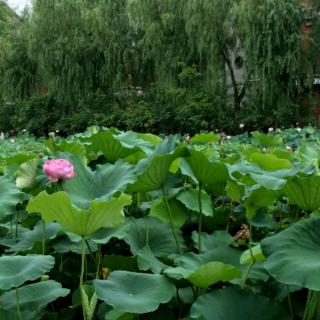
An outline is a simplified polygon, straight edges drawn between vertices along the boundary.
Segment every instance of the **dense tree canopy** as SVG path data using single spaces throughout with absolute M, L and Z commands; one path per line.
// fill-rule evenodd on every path
M 13 14 L 8 10 L 1 10 L 0 24 L 8 26 L 0 29 L 0 46 L 6 49 L 0 53 L 0 65 L 1 95 L 9 99 L 23 99 L 45 93 L 63 107 L 63 113 L 69 115 L 79 111 L 80 105 L 88 104 L 93 95 L 129 96 L 142 94 L 146 103 L 165 109 L 171 103 L 174 108 L 187 102 L 189 108 L 191 95 L 193 104 L 202 99 L 204 94 L 213 111 L 219 112 L 219 107 L 232 112 L 235 120 L 243 118 L 253 122 L 266 115 L 277 118 L 280 125 L 283 114 L 296 109 L 297 97 L 302 89 L 297 87 L 297 79 L 306 86 L 319 71 L 319 32 L 312 32 L 308 37 L 311 44 L 307 49 L 302 45 L 306 34 L 300 31 L 305 19 L 311 16 L 314 30 L 320 30 L 319 3 L 314 1 L 307 7 L 299 0 L 278 1 L 274 0 L 120 0 L 52 0 L 44 1 L 34 0 L 31 13 L 25 12 L 21 17 L 12 19 L 9 25 L 6 20 Z M 214 120 L 201 117 L 205 129 L 211 129 L 208 123 Z M 202 98 L 194 97 L 200 93 Z M 0 4 L 5 7 L 3 0 Z

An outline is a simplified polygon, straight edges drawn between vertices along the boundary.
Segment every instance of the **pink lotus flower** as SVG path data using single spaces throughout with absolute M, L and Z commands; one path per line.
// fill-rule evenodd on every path
M 56 182 L 60 179 L 64 180 L 73 178 L 75 175 L 74 169 L 72 164 L 68 161 L 64 159 L 56 159 L 54 160 L 48 160 L 44 163 L 43 167 L 43 171 L 46 176 L 48 177 L 51 182 Z

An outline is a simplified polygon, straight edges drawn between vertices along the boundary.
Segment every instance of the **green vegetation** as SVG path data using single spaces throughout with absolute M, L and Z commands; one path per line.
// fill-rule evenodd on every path
M 312 320 L 320 318 L 320 263 L 318 258 L 320 225 L 320 180 L 319 157 L 320 132 L 312 128 L 294 129 L 267 134 L 256 132 L 233 137 L 218 136 L 212 133 L 197 134 L 193 137 L 171 136 L 165 137 L 93 127 L 84 133 L 62 138 L 51 133 L 48 140 L 35 140 L 25 133 L 15 140 L 0 140 L 0 301 L 0 318 L 25 320 L 46 319 L 119 319 L 211 319 L 255 319 L 259 320 L 292 319 Z M 68 172 L 59 167 L 62 163 L 71 168 Z M 49 159 L 66 159 L 63 161 L 46 161 Z M 56 182 L 55 173 L 62 179 Z
M 150 319 L 247 320 L 309 320 L 320 319 L 320 262 L 319 258 L 320 210 L 320 131 L 310 126 L 300 129 L 297 124 L 320 124 L 320 93 L 314 79 L 320 80 L 320 5 L 318 0 L 91 0 L 32 0 L 32 9 L 26 10 L 19 16 L 0 0 L 0 319 L 25 320 L 146 320 Z M 240 135 L 228 136 L 241 131 Z
M 18 17 L 7 9 L 1 10 L 0 27 L 0 94 L 2 101 L 0 108 L 0 130 L 7 130 L 13 127 L 19 130 L 26 128 L 38 135 L 56 129 L 71 133 L 82 131 L 89 125 L 115 126 L 122 129 L 161 133 L 176 132 L 193 134 L 202 130 L 218 129 L 234 132 L 241 122 L 254 129 L 312 122 L 311 110 L 316 104 L 312 91 L 314 77 L 319 74 L 319 2 L 314 0 L 306 8 L 300 0 L 279 1 L 275 0 L 213 0 L 121 0 L 117 1 L 59 0 L 40 1 L 34 0 L 32 10 Z M 305 20 L 313 23 L 310 36 L 300 31 Z M 302 106 L 304 97 L 308 102 Z

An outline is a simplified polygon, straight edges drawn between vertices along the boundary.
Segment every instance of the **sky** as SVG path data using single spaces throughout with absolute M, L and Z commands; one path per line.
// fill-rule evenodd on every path
M 26 5 L 31 3 L 31 0 L 7 0 L 8 5 L 12 8 L 17 9 L 18 12 L 21 12 L 24 8 Z

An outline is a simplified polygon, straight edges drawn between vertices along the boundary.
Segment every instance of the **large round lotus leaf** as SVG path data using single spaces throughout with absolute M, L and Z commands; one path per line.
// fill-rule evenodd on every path
M 256 152 L 256 153 L 251 154 L 250 158 L 252 162 L 257 164 L 262 168 L 267 171 L 273 171 L 285 169 L 289 169 L 293 166 L 292 165 L 289 160 L 285 159 L 281 159 L 272 154 L 265 154 Z
M 284 179 L 272 176 L 267 173 L 260 173 L 258 174 L 254 173 L 250 173 L 250 177 L 259 185 L 267 189 L 274 190 L 280 190 L 283 188 L 287 181 Z
M 13 181 L 7 176 L 1 176 L 0 179 L 0 219 L 4 216 L 11 214 L 15 212 L 16 206 L 23 198 L 23 193 L 18 189 Z
M 55 261 L 52 256 L 34 255 L 29 255 L 25 256 L 4 256 L 0 257 L 0 290 L 7 290 L 14 287 L 18 287 L 22 284 L 27 281 L 35 280 L 46 273 L 53 268 Z
M 213 261 L 206 264 L 202 265 L 190 274 L 187 278 L 189 281 L 199 287 L 205 288 L 206 287 L 221 281 L 225 282 L 233 279 L 240 278 L 242 274 L 242 272 L 234 266 L 217 261 Z
M 97 166 L 97 170 L 93 171 L 83 163 L 82 159 L 72 155 L 69 159 L 73 165 L 76 174 L 74 178 L 63 181 L 63 190 L 67 192 L 75 205 L 80 208 L 89 208 L 91 200 L 97 200 L 99 201 L 108 200 L 116 193 L 120 191 L 124 191 L 129 183 L 135 182 L 135 177 L 133 172 L 133 168 L 130 164 L 120 161 L 117 162 L 113 165 L 108 163 L 103 165 Z
M 270 301 L 268 298 L 251 293 L 243 291 L 239 288 L 235 287 L 229 287 L 224 289 L 215 290 L 209 293 L 200 296 L 193 304 L 191 308 L 191 319 L 206 320 L 272 320 L 278 319 L 284 320 L 288 320 L 289 318 L 285 310 L 279 305 Z
M 67 152 L 78 156 L 81 157 L 85 156 L 86 152 L 85 146 L 79 142 L 75 141 L 71 141 L 63 140 L 57 144 L 55 143 L 53 147 L 53 153 L 57 152 L 55 151 L 63 152 Z M 52 141 L 51 138 L 50 141 Z
M 169 267 L 165 269 L 164 273 L 174 279 L 188 279 L 192 282 L 198 285 L 203 286 L 209 285 L 218 281 L 226 281 L 236 278 L 240 275 L 240 272 L 243 268 L 240 263 L 241 250 L 231 247 L 226 244 L 220 243 L 211 250 L 203 254 L 198 254 L 191 252 L 181 255 L 175 257 L 174 260 L 176 267 Z M 197 277 L 190 280 L 189 277 L 193 273 Z
M 16 184 L 18 188 L 25 189 L 30 189 L 34 188 L 37 184 L 36 178 L 39 161 L 39 159 L 32 159 L 22 164 L 17 172 Z
M 188 209 L 199 212 L 199 191 L 195 189 L 190 189 L 188 190 L 182 191 L 177 197 L 177 199 L 183 203 Z M 208 193 L 203 190 L 202 189 L 201 195 L 201 199 L 202 213 L 206 216 L 211 216 L 213 215 L 213 211 L 212 202 Z
M 24 230 L 24 232 L 19 231 L 19 241 L 15 241 L 6 252 L 16 252 L 29 250 L 42 241 L 43 237 L 43 226 L 42 221 L 39 221 L 33 228 L 32 230 L 28 229 Z M 50 222 L 45 225 L 45 238 L 46 240 L 55 238 L 58 232 L 62 229 L 58 223 Z
M 121 194 L 118 198 L 113 198 L 108 201 L 91 201 L 89 209 L 80 209 L 74 206 L 65 192 L 57 192 L 50 195 L 49 196 L 44 190 L 29 202 L 26 209 L 28 213 L 40 212 L 45 222 L 56 221 L 67 230 L 72 232 L 80 236 L 88 236 L 99 229 L 104 227 L 107 228 L 117 227 L 124 222 L 124 215 L 123 211 L 124 207 L 131 204 L 131 197 L 125 194 Z
M 134 219 L 130 220 L 130 225 L 126 235 L 123 237 L 124 241 L 128 244 L 133 255 L 137 255 L 141 249 L 143 249 L 146 245 L 146 234 L 148 228 L 148 245 L 156 257 L 165 257 L 169 255 L 174 253 L 178 253 L 173 235 L 169 225 L 160 221 L 160 220 L 156 218 L 150 217 L 148 222 L 147 218 Z M 185 248 L 185 244 L 180 230 L 177 230 L 176 232 L 178 240 L 183 251 Z
M 187 218 L 187 213 L 185 208 L 180 202 L 173 198 L 168 201 L 169 202 L 169 206 L 172 214 L 172 219 L 173 225 L 177 228 L 181 228 L 184 224 Z M 170 223 L 170 212 L 167 207 L 163 199 L 158 199 L 154 201 L 153 200 L 152 206 L 150 210 L 150 216 L 155 217 L 162 221 L 166 223 Z
M 264 265 L 268 272 L 281 283 L 303 287 L 316 291 L 320 291 L 320 258 L 319 260 L 320 244 L 319 238 L 320 232 L 320 218 L 313 218 L 306 220 L 302 220 L 275 235 L 262 240 L 261 245 L 263 253 L 267 258 Z
M 139 133 L 137 137 L 149 143 L 154 147 L 161 143 L 162 139 L 158 136 L 154 134 L 148 133 Z
M 244 194 L 244 186 L 239 184 L 236 182 L 232 180 L 228 180 L 226 185 L 226 189 L 225 190 L 228 197 L 232 200 L 236 202 L 240 202 Z
M 307 177 L 296 177 L 291 180 L 289 180 L 285 186 L 284 190 L 289 199 L 290 203 L 295 204 L 304 210 L 313 211 L 320 208 L 320 176 L 316 176 L 312 175 Z
M 3 309 L 0 309 L 0 319 L 21 320 L 19 319 L 28 320 L 40 320 L 41 318 L 39 314 L 38 316 L 36 311 L 29 310 L 23 311 L 22 310 L 21 315 L 20 319 L 17 313 L 17 310 L 12 310 L 8 311 Z
M 165 276 L 161 275 L 136 273 L 124 271 L 116 271 L 111 273 L 107 280 L 94 280 L 94 285 L 98 298 L 120 311 L 140 314 L 155 311 L 161 303 L 166 303 L 171 300 L 175 291 L 174 287 Z
M 197 180 L 205 186 L 215 183 L 226 182 L 228 175 L 228 171 L 226 165 L 221 162 L 212 162 L 207 158 L 203 152 L 192 149 L 188 149 L 190 156 L 186 158 L 186 159 L 192 170 Z
M 128 186 L 128 190 L 132 192 L 145 192 L 157 190 L 163 188 L 171 165 L 174 160 L 179 157 L 185 155 L 185 147 L 181 146 L 176 148 L 176 137 L 171 137 L 160 144 L 159 144 L 156 150 L 148 158 L 139 161 L 136 167 L 137 180 L 135 183 Z
M 197 134 L 191 138 L 192 143 L 206 144 L 213 143 L 214 143 L 220 140 L 220 137 L 217 135 L 211 132 L 209 133 L 205 133 Z
M 60 297 L 64 297 L 71 291 L 68 289 L 62 288 L 61 284 L 53 280 L 49 280 L 27 285 L 26 285 L 18 289 L 19 299 L 19 304 L 22 311 L 30 309 L 35 309 L 38 311 L 49 303 L 55 300 Z M 16 310 L 16 291 L 15 289 L 5 293 L 1 296 L 2 304 L 2 308 L 6 310 Z
M 266 261 L 264 260 L 266 259 L 264 256 L 262 252 L 260 244 L 258 244 L 250 249 L 250 248 L 244 251 L 241 256 L 240 259 L 240 263 L 243 265 L 249 265 L 254 262 Z
M 101 131 L 91 136 L 88 140 L 92 141 L 92 145 L 88 149 L 97 152 L 101 151 L 108 161 L 114 162 L 120 159 L 123 159 L 132 154 L 140 150 L 141 149 L 132 144 L 127 143 L 118 140 L 116 135 L 113 135 L 111 131 Z
M 276 200 L 278 196 L 278 194 L 276 191 L 267 189 L 263 187 L 257 188 L 256 189 L 255 186 L 248 193 L 248 194 L 245 199 L 242 206 L 246 208 L 246 214 L 249 219 L 251 219 L 255 216 L 258 209 L 266 207 L 272 205 Z
M 266 147 L 277 146 L 281 145 L 283 141 L 281 137 L 277 135 L 274 135 L 266 134 L 255 131 L 251 133 L 256 142 L 262 146 Z
M 217 230 L 210 234 L 202 232 L 201 234 L 202 240 L 202 251 L 205 253 L 220 247 L 228 247 L 233 244 L 234 240 L 235 241 L 233 237 L 226 231 L 222 230 Z M 193 245 L 197 248 L 198 248 L 198 236 L 199 236 L 198 232 L 194 231 L 192 234 Z
M 140 250 L 140 251 L 137 256 L 137 261 L 139 269 L 140 270 L 144 271 L 151 270 L 153 273 L 158 274 L 167 267 L 167 266 L 155 257 L 150 247 L 147 246 Z
M 47 148 L 48 151 L 52 154 L 56 156 L 60 156 L 59 153 L 66 153 L 76 155 L 80 157 L 85 157 L 86 155 L 86 150 L 85 145 L 75 140 L 74 141 L 62 140 L 58 142 L 49 138 L 44 143 L 44 144 Z
M 115 136 L 115 138 L 119 141 L 125 146 L 133 146 L 142 150 L 141 152 L 145 155 L 150 155 L 154 150 L 157 145 L 161 142 L 161 138 L 157 136 L 150 134 L 139 134 L 135 132 L 131 131 L 126 131 Z

